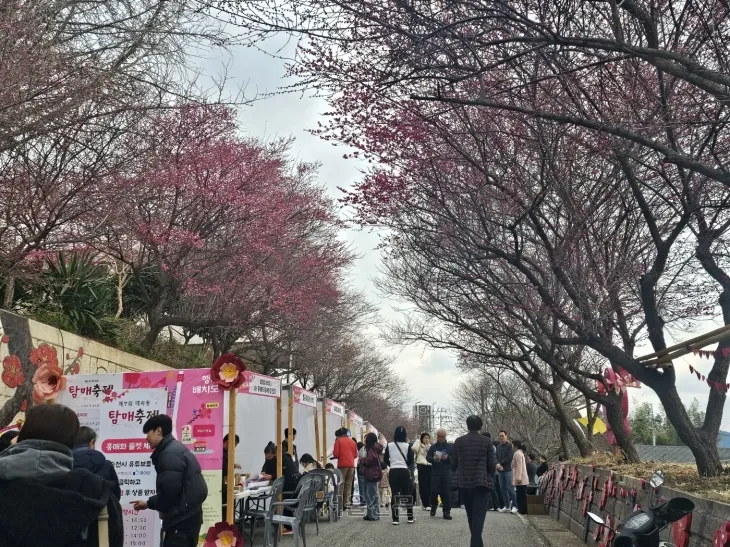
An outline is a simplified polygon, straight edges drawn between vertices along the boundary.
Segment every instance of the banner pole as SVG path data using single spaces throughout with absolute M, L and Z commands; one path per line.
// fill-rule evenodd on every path
M 294 428 L 293 424 L 294 408 L 294 390 L 292 386 L 289 387 L 288 412 L 288 428 L 289 432 L 288 445 L 288 449 L 289 455 L 293 457 L 293 432 Z M 294 463 L 298 466 L 298 462 Z
M 322 412 L 322 416 L 323 418 L 322 423 L 323 427 L 322 438 L 323 455 L 322 462 L 323 466 L 326 465 L 327 453 L 328 448 L 327 439 L 327 421 L 326 398 L 321 405 L 323 405 Z
M 314 414 L 315 440 L 316 446 L 315 445 L 316 451 L 316 458 L 319 463 L 321 463 L 320 439 L 319 433 L 318 412 L 317 406 L 315 403 Z
M 230 525 L 234 525 L 234 511 L 235 505 L 234 494 L 235 467 L 236 410 L 236 401 L 237 389 L 231 389 L 229 392 L 229 417 L 228 440 L 228 453 L 226 491 L 227 491 L 226 520 Z

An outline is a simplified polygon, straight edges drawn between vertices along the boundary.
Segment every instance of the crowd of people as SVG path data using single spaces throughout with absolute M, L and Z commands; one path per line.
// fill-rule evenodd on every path
M 501 430 L 494 442 L 478 416 L 470 416 L 466 421 L 468 433 L 449 443 L 446 430 L 437 430 L 435 442 L 427 432 L 411 443 L 404 427 L 397 427 L 390 443 L 369 432 L 362 443 L 356 443 L 347 427 L 337 430 L 330 460 L 323 468 L 331 470 L 340 510 L 362 505 L 365 521 L 379 521 L 382 508 L 390 509 L 392 523 L 399 526 L 403 512 L 408 524 L 416 522 L 414 507 L 418 503 L 435 518 L 440 507 L 443 520 L 452 520 L 451 507 L 465 507 L 471 535 L 471 547 L 481 547 L 484 523 L 489 509 L 505 513 L 527 513 L 527 495 L 537 488 L 537 479 L 549 470 L 545 457 L 529 453 L 521 441 L 508 438 L 508 431 Z M 8 547 L 31 545 L 94 547 L 99 546 L 98 517 L 104 508 L 108 516 L 108 546 L 122 547 L 124 539 L 120 485 L 114 465 L 95 447 L 97 436 L 93 429 L 80 425 L 76 413 L 61 404 L 35 405 L 26 413 L 26 420 L 20 432 L 8 432 L 0 438 L 0 534 Z M 158 510 L 162 524 L 162 547 L 194 547 L 203 521 L 202 505 L 209 493 L 198 462 L 192 451 L 173 437 L 173 424 L 170 416 L 160 415 L 151 417 L 141 428 L 153 450 L 151 457 L 156 473 L 156 495 L 132 503 L 133 510 Z M 296 430 L 286 431 L 282 447 L 282 468 L 285 496 L 294 494 L 303 475 L 324 466 L 308 453 L 296 459 Z M 265 446 L 261 477 L 272 482 L 278 477 L 277 446 L 271 441 Z M 226 471 L 229 457 L 227 436 L 224 440 L 223 467 Z M 23 507 L 24 519 L 17 518 L 17 508 Z M 354 483 L 357 476 L 359 495 L 354 495 Z

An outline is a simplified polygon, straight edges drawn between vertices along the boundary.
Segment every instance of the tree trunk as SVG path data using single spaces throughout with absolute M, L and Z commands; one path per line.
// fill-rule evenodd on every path
M 24 376 L 24 382 L 16 388 L 15 393 L 3 405 L 0 409 L 0 427 L 6 427 L 21 409 L 23 402 L 27 401 L 28 408 L 33 405 L 32 391 L 33 387 L 32 380 L 36 368 L 30 361 L 30 353 L 32 349 L 32 340 L 28 319 L 0 310 L 0 320 L 3 330 L 3 334 L 9 336 L 8 349 L 9 355 L 15 355 L 20 359 Z
M 115 316 L 116 320 L 120 318 L 123 312 L 123 292 L 125 283 L 122 277 L 122 274 L 118 274 L 117 286 L 116 290 L 117 296 L 117 310 Z
M 593 451 L 593 447 L 588 441 L 583 432 L 568 413 L 557 389 L 550 389 L 549 391 L 556 413 L 556 418 L 559 422 L 561 427 L 561 445 L 567 445 L 562 441 L 563 430 L 572 437 L 577 447 L 581 457 L 589 457 Z
M 560 438 L 562 454 L 563 458 L 566 460 L 570 458 L 570 453 L 568 437 L 568 432 L 567 428 L 563 422 L 560 422 Z
M 639 456 L 628 434 L 624 425 L 624 417 L 621 405 L 621 395 L 609 394 L 608 396 L 609 402 L 605 405 L 606 411 L 606 417 L 619 447 L 623 452 L 628 462 L 637 463 L 641 461 Z
M 141 343 L 141 346 L 144 351 L 149 352 L 157 340 L 164 326 L 155 324 L 150 324 L 149 330 L 147 334 Z
M 700 476 L 718 476 L 723 470 L 717 447 L 717 434 L 713 437 L 703 430 L 695 427 L 690 420 L 683 403 L 674 385 L 659 384 L 653 388 L 659 397 L 667 417 L 675 429 L 682 442 L 691 450 L 696 462 L 698 472 Z
M 15 278 L 14 274 L 10 273 L 5 277 L 5 291 L 2 308 L 8 310 L 12 310 L 14 301 L 15 282 Z

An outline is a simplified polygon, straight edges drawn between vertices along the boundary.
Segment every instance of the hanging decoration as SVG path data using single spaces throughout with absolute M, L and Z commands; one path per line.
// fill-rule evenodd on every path
M 696 376 L 697 380 L 706 383 L 711 389 L 715 389 L 719 392 L 723 392 L 727 393 L 730 389 L 730 383 L 725 383 L 713 381 L 708 378 L 698 370 L 691 365 L 688 366 L 690 373 L 694 376 Z

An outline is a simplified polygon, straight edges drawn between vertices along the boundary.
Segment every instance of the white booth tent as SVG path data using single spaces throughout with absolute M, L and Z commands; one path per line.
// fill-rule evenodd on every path
M 289 423 L 289 399 L 293 393 L 293 428 L 297 430 L 297 435 L 295 442 L 299 458 L 307 453 L 317 460 L 317 444 L 315 428 L 315 420 L 317 397 L 315 393 L 304 390 L 298 386 L 286 386 L 282 392 L 282 426 L 284 430 L 291 427 Z
M 252 372 L 246 371 L 246 381 L 239 389 L 237 396 L 236 417 L 236 434 L 240 437 L 240 442 L 236 449 L 236 463 L 241 465 L 243 473 L 259 473 L 264 463 L 264 450 L 268 442 L 277 442 L 276 429 L 277 400 L 281 395 L 281 380 Z M 228 397 L 224 397 L 224 409 L 225 431 L 228 431 Z

